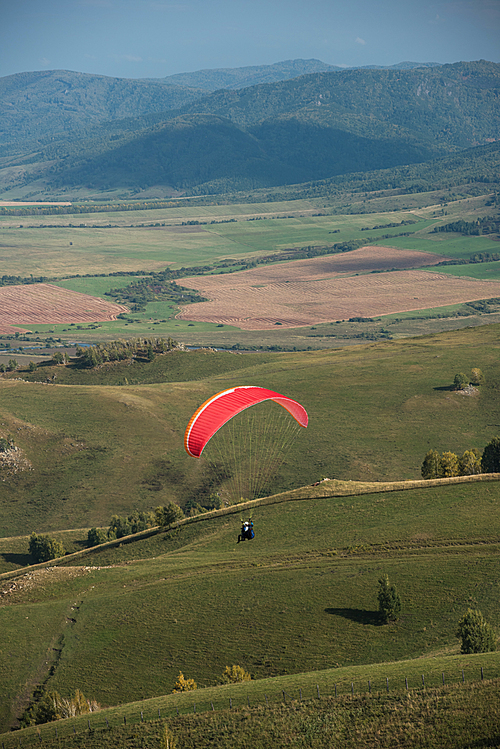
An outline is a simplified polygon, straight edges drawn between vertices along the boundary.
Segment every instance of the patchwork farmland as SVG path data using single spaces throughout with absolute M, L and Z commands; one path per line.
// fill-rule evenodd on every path
M 449 305 L 499 296 L 500 285 L 497 281 L 485 282 L 465 277 L 454 277 L 441 273 L 422 271 L 414 268 L 438 263 L 445 258 L 431 254 L 380 247 L 364 247 L 351 253 L 291 262 L 245 271 L 238 274 L 183 279 L 183 285 L 196 289 L 210 301 L 187 306 L 179 315 L 178 319 L 234 325 L 247 330 L 266 330 L 278 325 L 290 328 L 318 324 L 357 317 L 369 317 Z
M 79 323 L 115 320 L 118 314 L 128 311 L 126 306 L 108 302 L 99 298 L 61 288 L 55 285 L 42 283 L 30 285 L 8 286 L 0 288 L 0 333 L 12 334 L 16 330 L 21 330 L 26 326 L 48 323 Z

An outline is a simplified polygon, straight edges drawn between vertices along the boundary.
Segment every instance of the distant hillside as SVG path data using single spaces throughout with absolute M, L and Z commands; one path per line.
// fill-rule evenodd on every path
M 273 83 L 279 81 L 292 79 L 309 73 L 341 71 L 342 68 L 324 63 L 319 60 L 313 59 L 308 60 L 294 59 L 269 65 L 251 66 L 236 68 L 208 69 L 185 73 L 175 74 L 161 79 L 162 82 L 209 91 L 214 91 L 220 89 L 239 89 L 263 83 Z
M 236 90 L 264 83 L 270 83 L 292 79 L 302 75 L 320 72 L 343 72 L 345 68 L 327 64 L 317 59 L 304 60 L 299 59 L 285 61 L 270 65 L 252 66 L 237 68 L 209 69 L 168 76 L 160 80 L 168 83 L 211 91 L 224 88 Z M 366 66 L 361 69 L 382 69 L 403 70 L 438 66 L 438 63 L 425 63 L 404 62 L 391 66 Z
M 40 179 L 48 189 L 78 188 L 83 185 L 96 189 L 123 188 L 140 189 L 158 185 L 193 193 L 215 193 L 308 182 L 356 172 L 365 172 L 425 162 L 448 153 L 495 142 L 500 138 L 500 65 L 483 61 L 431 67 L 390 70 L 364 69 L 316 73 L 237 90 L 220 90 L 201 97 L 200 90 L 177 87 L 170 84 L 139 81 L 121 81 L 91 76 L 94 88 L 99 82 L 101 97 L 98 102 L 94 97 L 87 131 L 72 130 L 71 121 L 82 123 L 82 111 L 60 104 L 69 93 L 82 104 L 90 95 L 89 90 L 60 90 L 69 83 L 65 76 L 49 75 L 51 85 L 58 81 L 57 115 L 47 112 L 47 120 L 67 128 L 68 136 L 57 135 L 35 155 L 33 144 L 18 153 L 10 146 L 4 147 L 5 166 L 28 165 L 22 176 L 16 176 L 18 186 Z M 35 135 L 40 128 L 25 111 L 22 133 Z M 108 123 L 96 122 L 108 111 Z M 133 107 L 141 116 L 135 120 L 132 115 Z M 108 97 L 107 111 L 102 101 Z
M 21 73 L 0 78 L 0 100 L 2 104 L 2 113 L 0 117 L 0 144 L 24 139 L 55 138 L 63 134 L 67 139 L 75 131 L 110 120 L 120 119 L 178 108 L 200 96 L 200 92 L 182 86 L 151 81 L 124 79 L 60 70 Z

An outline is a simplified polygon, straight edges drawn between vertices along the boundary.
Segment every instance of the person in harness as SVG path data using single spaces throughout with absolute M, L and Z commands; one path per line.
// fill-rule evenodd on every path
M 254 539 L 255 535 L 253 527 L 253 523 L 251 519 L 243 522 L 240 534 L 239 533 L 237 544 L 241 541 Z

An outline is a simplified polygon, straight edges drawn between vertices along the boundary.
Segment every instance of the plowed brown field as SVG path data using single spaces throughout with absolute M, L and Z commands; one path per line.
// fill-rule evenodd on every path
M 50 324 L 61 323 L 82 323 L 114 320 L 118 314 L 129 311 L 125 306 L 108 302 L 98 298 L 81 293 L 72 291 L 49 284 L 34 284 L 32 285 L 6 286 L 0 288 L 0 333 L 12 334 L 16 330 L 24 330 L 28 326 L 46 323 Z
M 391 272 L 369 273 L 397 268 L 411 268 L 438 263 L 445 258 L 431 254 L 378 247 L 365 247 L 350 253 L 278 264 L 233 274 L 205 277 L 192 277 L 181 280 L 184 286 L 198 290 L 211 301 L 187 306 L 178 316 L 182 319 L 227 324 L 249 330 L 265 330 L 280 324 L 284 327 L 298 327 L 347 319 L 358 316 L 371 317 L 399 312 L 437 307 L 500 296 L 500 282 L 488 282 L 436 273 L 416 270 L 398 270 Z

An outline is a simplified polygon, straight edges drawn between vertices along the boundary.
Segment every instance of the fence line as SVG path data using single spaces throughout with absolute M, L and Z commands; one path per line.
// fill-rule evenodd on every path
M 63 739 L 79 736 L 99 730 L 104 731 L 117 727 L 138 724 L 146 721 L 152 722 L 182 715 L 197 714 L 204 712 L 215 711 L 213 698 L 205 703 L 200 700 L 181 707 L 164 708 L 158 707 L 150 717 L 144 717 L 144 710 L 138 712 L 134 719 L 134 713 L 123 714 L 123 719 L 117 716 L 113 726 L 111 717 L 105 716 L 98 712 L 92 714 L 92 718 L 87 716 L 87 728 L 77 732 L 75 726 L 58 725 L 57 721 L 36 726 L 36 734 L 24 735 L 15 731 L 7 737 L 4 733 L 1 749 L 27 748 L 43 745 L 44 740 Z M 373 695 L 371 678 L 366 684 L 355 691 L 355 681 L 335 683 L 331 694 L 321 694 L 319 684 L 309 688 L 311 692 L 309 699 L 314 700 L 343 696 Z M 282 688 L 276 699 L 269 698 L 268 694 L 264 694 L 265 705 L 284 703 L 288 704 L 294 700 L 303 701 L 304 697 L 303 687 L 299 687 L 295 694 Z M 243 707 L 251 707 L 250 694 L 242 695 L 235 698 L 233 694 L 224 700 L 216 700 L 217 709 L 235 709 Z M 414 689 L 426 690 L 425 674 L 421 674 L 421 685 L 410 687 L 407 675 L 404 679 L 404 684 L 396 684 L 393 677 L 390 688 L 389 677 L 385 677 L 385 689 L 388 694 L 391 688 L 395 691 Z M 442 686 L 465 683 L 465 671 L 461 669 L 461 678 L 457 679 L 452 678 L 446 682 L 445 672 L 441 673 Z M 480 666 L 480 679 L 469 678 L 469 683 L 485 679 L 483 666 Z M 252 697 L 254 707 L 262 703 L 262 697 Z M 382 693 L 384 689 L 380 688 L 374 692 Z M 197 690 L 199 698 L 203 690 Z

